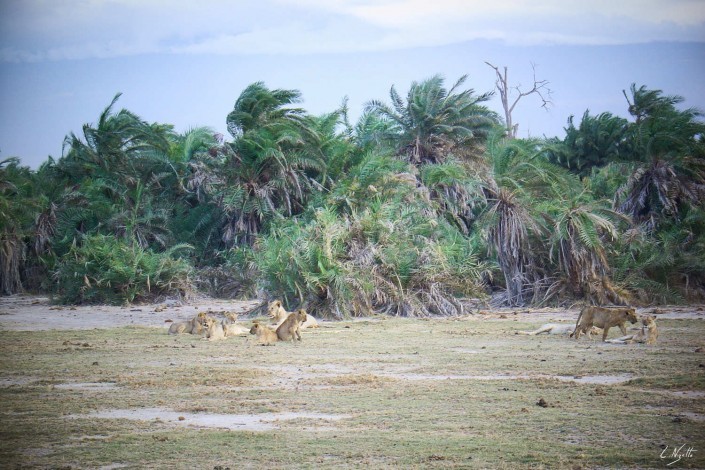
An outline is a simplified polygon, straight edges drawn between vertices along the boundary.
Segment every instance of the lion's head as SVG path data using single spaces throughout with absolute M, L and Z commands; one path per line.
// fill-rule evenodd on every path
M 635 309 L 633 308 L 628 308 L 624 310 L 624 313 L 626 318 L 630 323 L 634 324 L 638 322 L 638 320 Z
M 273 319 L 278 319 L 284 315 L 285 318 L 286 312 L 280 300 L 277 300 L 270 303 L 268 309 L 268 316 Z
M 300 322 L 305 322 L 307 318 L 307 314 L 305 310 L 303 309 L 299 309 L 296 313 L 296 319 Z
M 207 327 L 205 328 L 209 328 L 216 323 L 216 319 L 212 317 L 208 316 L 207 315 L 203 321 L 203 324 Z
M 249 332 L 251 333 L 249 334 L 255 335 L 259 332 L 262 327 L 258 322 L 255 322 L 251 328 Z

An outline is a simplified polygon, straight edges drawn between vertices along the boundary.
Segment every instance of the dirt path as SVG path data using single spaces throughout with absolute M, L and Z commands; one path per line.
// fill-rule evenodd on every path
M 13 296 L 0 297 L 0 330 L 23 330 L 27 331 L 50 330 L 75 330 L 98 329 L 126 326 L 166 327 L 170 321 L 181 321 L 191 318 L 200 311 L 243 313 L 257 306 L 258 301 L 245 301 L 206 299 L 194 301 L 183 305 L 177 302 L 167 302 L 156 304 L 145 304 L 126 307 L 116 306 L 62 306 L 52 305 L 47 297 L 17 295 Z

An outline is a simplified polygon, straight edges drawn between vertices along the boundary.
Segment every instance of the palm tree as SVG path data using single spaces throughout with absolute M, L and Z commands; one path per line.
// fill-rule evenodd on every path
M 338 181 L 320 205 L 295 218 L 276 220 L 267 236 L 262 238 L 256 256 L 267 292 L 284 298 L 290 303 L 305 303 L 307 310 L 342 318 L 352 315 L 369 315 L 373 310 L 402 316 L 455 315 L 463 313 L 463 307 L 454 297 L 455 293 L 477 295 L 480 275 L 484 268 L 471 241 L 442 219 L 438 219 L 429 199 L 417 190 L 416 179 L 409 171 L 410 165 L 394 158 L 369 152 Z
M 59 172 L 70 181 L 76 181 L 86 176 L 94 176 L 127 179 L 132 178 L 142 159 L 151 157 L 158 151 L 164 154 L 168 153 L 169 147 L 168 134 L 171 127 L 158 124 L 149 124 L 130 111 L 123 109 L 113 114 L 113 108 L 122 94 L 118 93 L 100 115 L 97 126 L 87 124 L 83 125 L 83 140 L 71 132 L 64 140 L 65 155 L 57 163 Z
M 24 171 L 19 165 L 19 158 L 9 158 L 0 161 L 0 294 L 4 295 L 17 293 L 22 290 L 21 270 L 26 248 L 24 241 L 27 228 L 26 214 L 29 213 L 26 200 L 22 197 L 22 187 L 29 181 Z
M 705 126 L 700 119 L 703 115 L 695 109 L 679 110 L 674 106 L 684 100 L 679 96 L 664 96 L 661 90 L 649 90 L 644 86 L 637 88 L 634 83 L 631 87 L 632 100 L 627 97 L 630 112 L 636 120 L 632 127 L 632 138 L 634 150 L 632 171 L 627 181 L 619 190 L 615 199 L 615 206 L 633 218 L 636 223 L 641 223 L 652 230 L 663 220 L 678 217 L 683 205 L 702 206 L 705 196 L 705 147 L 701 138 L 705 133 Z
M 479 175 L 482 181 L 486 202 L 486 206 L 480 217 L 488 238 L 490 249 L 494 251 L 505 281 L 506 291 L 506 303 L 513 306 L 524 304 L 537 295 L 543 286 L 538 285 L 544 280 L 539 271 L 539 255 L 540 241 L 543 237 L 543 230 L 539 221 L 541 217 L 540 204 L 568 190 L 569 184 L 565 177 L 565 171 L 546 160 L 544 143 L 534 140 L 517 139 L 507 140 L 498 132 L 489 137 L 486 155 L 486 167 Z
M 553 162 L 566 168 L 582 177 L 588 176 L 594 168 L 600 168 L 614 161 L 624 160 L 630 156 L 632 151 L 627 138 L 628 124 L 627 120 L 607 112 L 592 117 L 586 109 L 578 127 L 576 128 L 571 115 L 568 120 L 568 126 L 565 130 L 567 136 L 561 141 L 556 141 L 549 151 L 549 159 Z
M 490 225 L 488 233 L 489 241 L 496 254 L 500 269 L 503 274 L 507 293 L 506 300 L 507 304 L 513 306 L 524 305 L 527 301 L 525 290 L 533 284 L 537 276 L 535 262 L 531 253 L 530 232 L 538 232 L 539 227 L 530 211 L 525 206 L 516 192 L 502 188 L 495 188 L 488 199 L 489 205 L 486 215 Z
M 165 249 L 171 236 L 167 222 L 173 218 L 171 202 L 184 192 L 182 181 L 184 166 L 180 155 L 174 156 L 179 152 L 178 140 L 169 125 L 149 124 L 128 110 L 112 111 L 121 94 L 117 94 L 101 114 L 96 125 L 83 125 L 83 140 L 71 132 L 64 141 L 65 155 L 54 165 L 53 172 L 57 178 L 63 181 L 66 190 L 59 200 L 53 218 L 56 222 L 54 242 L 59 257 L 68 251 L 72 245 L 90 233 L 110 234 L 122 238 L 143 248 Z
M 217 196 L 219 189 L 225 185 L 221 169 L 226 159 L 227 152 L 231 152 L 222 135 L 207 127 L 196 127 L 185 132 L 171 136 L 171 145 L 168 158 L 180 179 L 177 184 L 170 185 L 167 179 L 167 188 L 173 188 L 172 194 L 164 194 L 172 204 L 174 216 L 168 225 L 170 230 L 177 242 L 190 244 L 195 247 L 194 258 L 197 263 L 211 264 L 219 260 L 219 250 L 223 248 L 221 239 L 222 211 L 218 204 Z
M 429 196 L 437 205 L 437 213 L 442 215 L 465 235 L 469 234 L 476 217 L 475 211 L 484 201 L 481 185 L 476 179 L 472 178 L 466 167 L 457 160 L 448 158 L 444 163 L 422 165 L 420 173 L 421 188 L 428 192 Z
M 287 107 L 300 99 L 300 93 L 295 90 L 269 90 L 259 81 L 247 87 L 235 103 L 234 109 L 227 117 L 228 129 L 235 139 L 220 169 L 223 179 L 218 197 L 225 219 L 223 238 L 227 244 L 240 243 L 252 244 L 256 235 L 261 231 L 265 223 L 273 217 L 293 215 L 303 210 L 307 196 L 318 187 L 314 183 L 315 176 L 324 172 L 325 164 L 319 148 L 312 151 L 311 143 L 320 141 L 310 118 L 301 109 Z
M 399 156 L 418 168 L 417 178 L 419 187 L 436 202 L 438 211 L 464 233 L 469 234 L 474 220 L 473 205 L 482 198 L 470 172 L 473 166 L 469 160 L 475 157 L 492 129 L 499 125 L 499 117 L 482 104 L 491 97 L 492 93 L 476 95 L 473 89 L 460 90 L 468 76 L 463 76 L 449 89 L 445 89 L 443 77 L 437 75 L 422 82 L 412 84 L 404 101 L 393 86 L 390 92 L 391 106 L 378 101 L 369 102 L 357 128 L 362 142 L 375 142 L 391 148 Z
M 305 122 L 307 114 L 302 108 L 292 108 L 288 106 L 301 101 L 301 94 L 299 90 L 268 89 L 263 82 L 256 82 L 245 88 L 235 103 L 234 108 L 228 115 L 226 119 L 228 130 L 235 139 L 249 131 L 255 131 L 263 129 L 277 129 L 281 131 L 291 127 L 298 127 L 305 128 Z
M 382 137 L 390 140 L 395 143 L 397 154 L 414 164 L 443 162 L 450 153 L 462 158 L 471 155 L 483 141 L 493 127 L 499 124 L 499 117 L 482 104 L 492 97 L 492 92 L 478 95 L 471 89 L 459 90 L 468 77 L 463 75 L 449 90 L 444 87 L 444 80 L 439 74 L 419 83 L 413 82 L 404 101 L 393 85 L 390 91 L 391 106 L 376 100 L 370 101 L 366 107 L 366 111 L 376 113 L 393 124 L 389 129 L 382 129 L 386 132 Z
M 603 305 L 609 302 L 620 304 L 625 303 L 626 293 L 618 289 L 611 281 L 611 271 L 607 248 L 608 243 L 618 240 L 619 233 L 615 222 L 630 222 L 629 218 L 618 212 L 608 208 L 608 200 L 594 200 L 585 190 L 580 193 L 546 202 L 546 208 L 550 218 L 550 249 L 551 259 L 555 254 L 560 269 L 565 277 L 568 289 L 573 296 L 585 296 L 593 304 Z
M 627 231 L 618 241 L 616 245 L 617 256 L 612 258 L 615 279 L 619 284 L 627 287 L 632 294 L 642 302 L 678 303 L 683 301 L 702 302 L 705 297 L 705 210 L 699 208 L 689 207 L 684 212 L 680 220 L 665 221 L 659 226 L 657 231 L 647 231 L 644 226 L 637 226 Z

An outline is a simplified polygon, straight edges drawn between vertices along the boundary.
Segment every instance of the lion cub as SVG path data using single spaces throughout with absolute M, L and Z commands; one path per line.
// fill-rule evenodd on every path
M 208 341 L 215 341 L 220 340 L 225 338 L 225 335 L 222 324 L 212 317 L 207 316 L 205 321 L 206 331 L 206 337 Z
M 289 314 L 285 321 L 280 324 L 276 331 L 277 337 L 282 341 L 296 340 L 301 341 L 300 328 L 302 323 L 306 320 L 307 315 L 304 309 L 298 309 L 296 312 Z
M 184 322 L 172 323 L 169 328 L 168 334 L 201 334 L 204 330 L 204 325 L 206 314 L 202 312 L 190 320 Z
M 650 315 L 646 315 L 641 317 L 642 326 L 636 334 L 626 336 L 606 341 L 612 343 L 621 344 L 644 343 L 648 345 L 652 345 L 656 343 L 659 333 L 654 317 Z
M 260 322 L 255 322 L 251 329 L 249 330 L 250 334 L 256 335 L 260 344 L 266 346 L 272 345 L 276 343 L 278 339 L 275 331 L 266 326 L 259 323 Z

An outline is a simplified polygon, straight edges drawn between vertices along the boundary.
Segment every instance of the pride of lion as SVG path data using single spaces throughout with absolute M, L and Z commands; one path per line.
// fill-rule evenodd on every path
M 203 336 L 209 341 L 216 341 L 235 336 L 256 335 L 258 344 L 269 345 L 284 341 L 301 342 L 301 331 L 307 328 L 319 328 L 318 320 L 302 309 L 292 312 L 287 311 L 280 300 L 275 300 L 268 305 L 267 312 L 271 325 L 265 325 L 256 320 L 249 328 L 237 322 L 237 314 L 225 314 L 225 319 L 220 321 L 203 312 L 184 322 L 173 323 L 168 330 L 168 334 L 190 334 Z M 540 334 L 559 335 L 568 335 L 578 340 L 582 334 L 586 334 L 589 338 L 602 332 L 602 341 L 615 344 L 644 343 L 648 345 L 654 345 L 658 338 L 658 328 L 654 317 L 650 315 L 641 316 L 642 327 L 634 334 L 627 334 L 626 323 L 636 324 L 639 320 L 633 307 L 614 307 L 586 306 L 580 311 L 575 325 L 564 323 L 547 323 L 532 331 L 518 331 L 514 334 L 535 336 Z M 621 337 L 607 340 L 609 329 L 617 326 L 622 333 Z
M 258 344 L 271 345 L 279 341 L 301 341 L 301 330 L 319 327 L 317 319 L 310 315 L 303 309 L 292 312 L 286 311 L 281 301 L 277 300 L 270 303 L 268 307 L 268 316 L 271 322 L 271 326 L 263 325 L 258 321 L 254 321 L 252 326 L 248 327 L 237 322 L 237 314 L 226 313 L 224 319 L 220 321 L 203 311 L 188 321 L 173 323 L 168 330 L 168 334 L 190 334 L 202 336 L 209 341 L 216 341 L 225 339 L 233 336 L 256 335 Z

